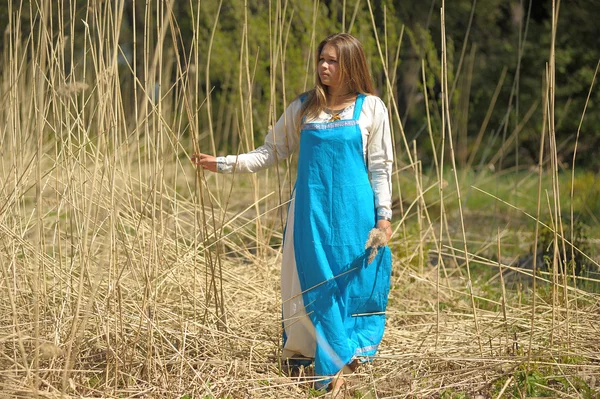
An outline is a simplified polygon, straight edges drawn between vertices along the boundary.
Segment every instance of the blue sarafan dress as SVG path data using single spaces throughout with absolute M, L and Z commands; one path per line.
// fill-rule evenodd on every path
M 296 265 L 306 312 L 314 326 L 315 342 L 315 372 L 320 375 L 333 375 L 354 358 L 374 355 L 383 336 L 385 321 L 385 312 L 390 285 L 391 257 L 388 247 L 383 248 L 371 264 L 367 262 L 369 252 L 364 247 L 370 231 L 376 224 L 374 195 L 363 155 L 363 139 L 358 122 L 365 96 L 359 95 L 355 104 L 353 118 L 325 123 L 307 123 L 302 126 L 294 206 L 294 246 Z
M 387 111 L 379 97 L 357 95 L 356 103 L 340 113 L 343 119 L 329 122 L 328 115 L 302 125 L 298 140 L 297 116 L 301 109 L 301 100 L 296 100 L 291 104 L 265 139 L 265 144 L 249 153 L 218 158 L 219 172 L 254 172 L 266 168 L 299 149 L 298 174 L 289 208 L 283 248 L 281 284 L 284 337 L 283 356 L 313 358 L 317 375 L 333 376 L 354 358 L 367 359 L 374 357 L 384 332 L 385 312 L 390 285 L 391 259 L 389 248 L 381 248 L 372 264 L 367 262 L 369 251 L 364 248 L 370 230 L 376 226 L 376 213 L 391 217 L 391 179 L 392 147 Z

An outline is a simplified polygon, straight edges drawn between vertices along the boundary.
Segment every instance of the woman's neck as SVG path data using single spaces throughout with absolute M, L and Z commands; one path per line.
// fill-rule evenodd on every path
M 327 87 L 327 95 L 332 98 L 341 97 L 349 95 L 353 91 L 348 86 L 344 85 L 345 86 L 331 87 L 332 86 Z
M 329 87 L 327 93 L 327 107 L 334 109 L 343 108 L 354 102 L 357 94 L 350 89 L 346 87 L 338 88 L 334 88 Z

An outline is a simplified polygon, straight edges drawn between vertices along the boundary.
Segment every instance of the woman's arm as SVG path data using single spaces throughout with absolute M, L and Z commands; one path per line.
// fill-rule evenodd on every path
M 375 204 L 377 211 L 377 227 L 385 230 L 389 240 L 391 234 L 391 222 L 392 213 L 391 208 L 392 184 L 391 180 L 393 160 L 393 150 L 389 118 L 387 109 L 384 104 L 380 99 L 375 97 L 372 111 L 373 119 L 367 145 L 368 167 L 370 180 L 375 196 Z
M 192 160 L 195 164 L 213 172 L 226 173 L 254 173 L 258 171 L 269 167 L 273 165 L 279 160 L 287 158 L 294 152 L 298 145 L 297 124 L 297 116 L 301 106 L 300 100 L 295 100 L 290 104 L 274 126 L 269 132 L 265 138 L 264 144 L 254 150 L 244 154 L 217 157 L 201 153 L 192 155 Z

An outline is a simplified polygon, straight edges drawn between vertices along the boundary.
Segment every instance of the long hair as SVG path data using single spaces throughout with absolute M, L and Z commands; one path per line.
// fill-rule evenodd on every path
M 316 118 L 326 106 L 326 96 L 327 90 L 326 86 L 322 84 L 318 72 L 318 66 L 322 49 L 328 44 L 332 46 L 336 49 L 340 74 L 340 84 L 347 86 L 351 92 L 359 94 L 374 94 L 374 89 L 373 84 L 362 45 L 356 38 L 349 34 L 345 33 L 338 33 L 326 37 L 318 46 L 315 56 L 315 87 L 302 95 L 304 99 L 299 117 L 298 126 L 300 127 L 304 118 Z

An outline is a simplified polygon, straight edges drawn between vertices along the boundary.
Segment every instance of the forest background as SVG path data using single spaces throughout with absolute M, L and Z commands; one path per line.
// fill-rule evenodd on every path
M 271 2 L 234 0 L 227 1 L 205 0 L 201 4 L 196 23 L 193 14 L 199 10 L 188 2 L 174 2 L 169 11 L 176 22 L 176 37 L 164 42 L 163 54 L 177 53 L 185 61 L 194 45 L 199 54 L 206 56 L 210 51 L 211 61 L 193 65 L 194 72 L 203 77 L 210 68 L 210 87 L 201 84 L 199 96 L 204 97 L 209 89 L 214 103 L 214 133 L 219 151 L 230 153 L 238 150 L 239 118 L 231 107 L 225 110 L 223 104 L 237 104 L 241 95 L 238 89 L 240 54 L 243 44 L 251 59 L 254 136 L 255 145 L 260 145 L 272 121 L 269 109 L 273 102 L 280 113 L 284 95 L 289 101 L 312 85 L 312 51 L 315 41 L 335 32 L 349 31 L 360 39 L 369 55 L 373 76 L 382 94 L 388 90 L 373 31 L 373 24 L 387 45 L 386 66 L 393 74 L 394 86 L 389 88 L 397 99 L 404 130 L 408 141 L 419 140 L 427 129 L 424 100 L 424 88 L 435 102 L 440 97 L 441 65 L 440 5 L 435 2 L 409 2 L 377 1 L 372 4 L 373 22 L 365 1 L 333 0 L 319 2 L 316 11 L 312 2 L 289 2 L 285 11 L 289 19 L 280 39 L 285 41 L 285 66 L 274 65 L 270 53 L 273 12 Z M 457 163 L 460 167 L 485 165 L 503 144 L 504 124 L 514 129 L 540 97 L 550 55 L 552 36 L 552 3 L 543 1 L 452 1 L 447 6 L 446 22 L 449 76 L 453 109 L 460 109 L 456 116 Z M 600 113 L 593 111 L 600 97 L 595 90 L 589 101 L 590 110 L 580 128 L 580 121 L 597 62 L 600 45 L 600 29 L 591 17 L 600 3 L 594 0 L 576 0 L 562 4 L 556 28 L 556 118 L 560 160 L 567 161 L 573 158 L 575 136 L 580 129 L 577 165 L 592 170 L 599 170 Z M 153 51 L 144 51 L 144 46 L 153 46 L 158 38 L 143 33 L 156 22 L 156 4 L 137 1 L 125 1 L 119 36 L 119 68 L 125 72 L 135 64 L 144 66 L 144 57 L 154 57 Z M 543 115 L 539 108 L 523 125 L 513 148 L 509 148 L 496 170 L 537 164 L 539 135 Z M 66 51 L 74 51 L 74 62 L 80 62 L 84 45 L 87 0 L 75 1 L 76 13 L 72 21 L 65 15 L 65 23 L 72 23 L 73 42 Z M 501 78 L 502 84 L 483 139 L 488 152 L 474 146 L 488 108 Z M 0 51 L 6 56 L 9 39 L 9 1 L 0 5 L 0 22 L 4 36 L 0 44 Z M 21 36 L 26 37 L 38 23 L 26 12 L 19 16 Z M 426 165 L 432 166 L 431 151 L 426 140 L 420 140 L 420 150 Z M 162 69 L 170 82 L 176 81 L 177 70 L 167 62 Z M 216 15 L 220 21 L 214 28 L 214 41 L 200 40 L 195 43 L 194 28 L 202 39 L 210 39 Z M 67 53 L 64 58 L 63 72 L 68 75 L 74 68 Z M 421 77 L 422 61 L 426 61 L 427 82 L 425 89 Z M 52 2 L 53 18 L 58 18 L 60 2 Z M 124 89 L 133 89 L 126 73 L 122 73 Z M 138 82 L 145 82 L 144 68 L 137 67 Z M 439 131 L 440 116 L 439 112 L 433 114 L 432 122 Z M 271 90 L 271 79 L 275 79 L 276 91 Z M 125 102 L 126 113 L 134 104 Z M 474 158 L 469 166 L 467 160 L 472 153 Z M 245 28 L 248 42 L 243 43 Z M 399 43 L 401 33 L 405 34 L 403 42 Z M 102 0 L 90 4 L 103 5 Z
M 253 176 L 204 174 L 188 161 L 195 150 L 220 155 L 247 152 L 260 144 L 285 107 L 314 82 L 314 49 L 326 35 L 345 30 L 363 43 L 376 86 L 390 113 L 394 143 L 394 270 L 386 333 L 377 361 L 363 365 L 350 381 L 349 397 L 432 397 L 439 398 L 556 396 L 597 398 L 600 358 L 598 343 L 600 198 L 600 94 L 595 85 L 600 57 L 600 26 L 595 22 L 598 0 L 428 0 L 424 1 L 360 0 L 203 0 L 199 1 L 73 0 L 8 1 L 0 3 L 0 247 L 0 398 L 80 397 L 265 398 L 320 396 L 310 388 L 310 368 L 290 379 L 279 356 L 282 338 L 278 279 L 285 214 L 294 179 L 294 157 Z

